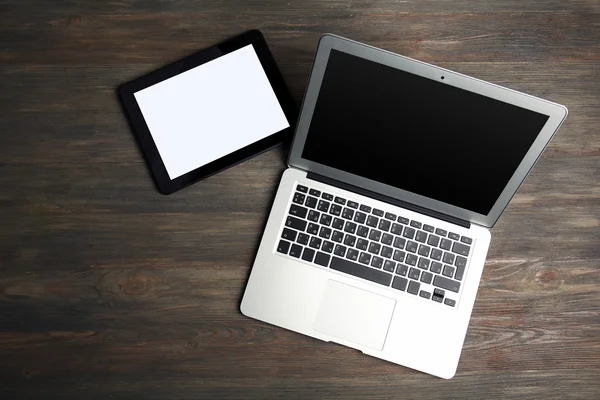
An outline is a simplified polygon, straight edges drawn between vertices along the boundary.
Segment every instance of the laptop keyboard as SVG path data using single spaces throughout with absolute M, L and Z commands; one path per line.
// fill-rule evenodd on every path
M 297 185 L 276 250 L 280 253 L 357 277 L 451 307 L 455 307 L 464 277 L 473 239 L 414 220 L 347 199 L 336 196 L 302 185 Z

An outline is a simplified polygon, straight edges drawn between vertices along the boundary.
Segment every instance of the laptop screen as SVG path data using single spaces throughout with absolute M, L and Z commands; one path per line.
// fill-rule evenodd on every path
M 539 113 L 332 49 L 327 65 L 302 154 L 305 159 L 485 215 L 490 211 L 549 117 Z

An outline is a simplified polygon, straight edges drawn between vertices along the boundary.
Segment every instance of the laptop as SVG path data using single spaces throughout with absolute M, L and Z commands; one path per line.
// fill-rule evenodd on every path
M 455 375 L 491 238 L 490 230 L 567 115 L 566 107 L 328 33 L 320 40 L 289 157 L 289 168 L 284 171 L 241 304 L 243 315 L 328 342 L 334 342 L 384 360 L 447 379 Z

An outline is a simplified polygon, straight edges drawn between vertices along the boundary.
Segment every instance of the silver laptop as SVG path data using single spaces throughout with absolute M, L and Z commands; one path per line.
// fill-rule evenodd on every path
M 492 227 L 565 118 L 568 110 L 563 106 L 337 36 L 325 35 L 320 40 L 289 158 L 289 168 L 284 172 L 241 304 L 244 315 L 329 342 L 335 342 L 388 361 L 447 379 L 455 374 L 488 249 Z

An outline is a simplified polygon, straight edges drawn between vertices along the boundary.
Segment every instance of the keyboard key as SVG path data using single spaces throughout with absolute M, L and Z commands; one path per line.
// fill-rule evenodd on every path
M 459 256 L 456 256 L 455 265 L 458 267 L 465 267 L 466 265 L 467 259 L 463 257 Z
M 436 228 L 435 232 L 436 234 L 441 236 L 444 237 L 447 235 L 447 231 L 439 228 Z
M 392 287 L 398 290 L 405 291 L 408 283 L 408 281 L 406 278 L 398 277 L 400 276 L 395 276 L 392 283 Z
M 359 252 L 355 249 L 348 249 L 346 254 L 346 258 L 351 260 L 356 261 L 358 257 Z
M 420 222 L 416 221 L 415 222 L 414 220 L 410 222 L 410 226 L 412 226 L 412 227 L 420 229 L 422 225 Z
M 386 212 L 385 214 L 385 218 L 391 220 L 391 221 L 395 221 L 397 217 L 396 216 L 396 215 L 392 213 Z
M 417 264 L 417 260 L 418 258 L 416 255 L 412 254 L 407 254 L 405 261 L 408 265 L 414 266 Z
M 317 235 L 319 229 L 319 225 L 313 223 L 309 223 L 307 228 L 306 232 L 313 235 Z
M 344 244 L 348 246 L 354 246 L 356 241 L 356 237 L 352 235 L 348 234 L 346 234 L 344 240 Z
M 441 240 L 440 247 L 441 248 L 444 250 L 450 250 L 452 243 L 452 241 L 444 238 L 444 239 Z
M 347 205 L 352 208 L 355 209 L 359 208 L 358 207 L 358 203 L 353 201 L 348 201 Z
M 390 245 L 392 242 L 394 238 L 394 236 L 390 234 L 386 233 L 382 234 L 381 243 L 388 245 Z
M 441 303 L 443 302 L 443 297 L 441 296 L 439 296 L 434 293 L 433 298 L 432 296 L 432 300 L 436 302 Z
M 397 220 L 399 222 L 402 224 L 407 225 L 409 224 L 409 219 L 401 216 L 399 216 Z
M 300 231 L 304 231 L 306 227 L 307 223 L 306 221 L 290 216 L 288 216 L 286 220 L 286 226 Z
M 344 205 L 346 204 L 346 200 L 342 198 L 338 197 L 335 197 L 335 203 L 339 204 Z
M 420 276 L 420 272 L 418 269 L 414 268 L 410 268 L 409 272 L 408 273 L 408 277 L 412 279 L 418 280 Z
M 387 286 L 391 283 L 392 275 L 386 272 L 363 266 L 359 264 L 351 262 L 347 260 L 336 257 L 333 256 L 330 267 L 331 269 L 343 272 Z
M 334 199 L 334 196 L 330 194 L 323 192 L 321 196 L 322 198 L 326 200 L 331 201 Z
M 425 245 L 420 245 L 419 247 L 418 254 L 424 257 L 428 257 L 430 253 L 431 248 L 429 246 Z
M 404 249 L 405 247 L 406 241 L 407 240 L 399 237 L 396 237 L 394 240 L 393 246 L 400 249 Z
M 315 250 L 305 247 L 301 258 L 306 261 L 312 262 L 315 254 Z
M 444 304 L 448 305 L 449 306 L 454 307 L 456 303 L 455 300 L 454 300 L 447 298 L 444 300 Z
M 430 225 L 425 224 L 423 227 L 424 230 L 428 232 L 433 233 L 434 231 L 434 227 Z
M 322 215 L 321 213 L 320 224 L 327 226 L 330 226 L 332 221 L 332 219 L 333 217 L 327 214 L 323 213 Z
M 400 250 L 396 250 L 394 253 L 393 259 L 396 261 L 400 262 L 404 262 L 406 255 L 406 253 L 405 252 Z
M 359 262 L 364 264 L 367 265 L 369 264 L 371 259 L 371 255 L 367 253 L 363 252 L 361 252 L 359 258 Z
M 384 216 L 384 212 L 381 210 L 377 209 L 373 209 L 372 212 L 375 215 L 379 217 L 383 217 Z
M 320 213 L 316 211 L 312 210 L 309 211 L 307 219 L 310 221 L 317 222 L 319 221 Z
M 438 295 L 439 296 L 444 297 L 445 293 L 445 291 L 438 288 L 435 288 L 434 291 L 434 295 Z
M 340 245 L 336 245 L 334 250 L 334 254 L 341 257 L 344 257 L 347 249 L 345 246 Z
M 305 202 L 305 205 L 310 208 L 314 208 L 317 206 L 317 202 L 318 202 L 317 198 L 310 196 L 308 196 Z
M 299 233 L 298 235 L 297 242 L 303 245 L 307 245 L 310 237 L 309 235 L 303 233 Z
M 361 250 L 367 250 L 368 244 L 369 243 L 367 240 L 360 238 L 356 244 L 356 247 Z
M 463 256 L 468 256 L 470 251 L 470 246 L 458 242 L 454 242 L 452 249 L 453 252 L 459 254 Z
M 293 230 L 286 228 L 284 228 L 282 234 L 281 238 L 291 241 L 295 241 L 297 234 L 297 232 Z
M 406 250 L 413 253 L 417 253 L 416 252 L 418 248 L 418 243 L 414 242 L 409 240 L 406 245 Z
M 296 258 L 300 258 L 303 248 L 303 247 L 297 244 L 292 244 L 289 254 L 289 255 L 294 257 Z
M 402 236 L 409 239 L 413 239 L 415 234 L 415 230 L 412 228 L 406 227 L 403 232 Z
M 443 265 L 441 263 L 434 261 L 431 264 L 430 271 L 438 274 L 441 272 L 442 268 Z
M 406 276 L 408 272 L 408 266 L 399 263 L 396 268 L 396 269 L 395 273 L 402 276 Z
M 379 219 L 377 217 L 370 215 L 369 215 L 367 219 L 366 224 L 367 225 L 371 227 L 377 227 Z
M 345 225 L 344 230 L 345 232 L 353 234 L 356 233 L 357 225 L 358 224 L 348 221 L 347 221 Z
M 429 284 L 432 282 L 433 276 L 434 275 L 429 272 L 423 271 L 421 275 L 421 282 L 428 284 Z
M 393 223 L 391 227 L 391 232 L 394 234 L 399 235 L 402 233 L 402 229 L 403 229 L 402 225 L 395 223 Z
M 314 196 L 319 197 L 321 196 L 321 192 L 315 189 L 310 189 L 309 192 L 310 195 Z
M 464 236 L 462 236 L 460 240 L 462 242 L 470 245 L 471 243 L 472 245 L 472 239 L 468 237 Z
M 301 185 L 297 185 L 296 190 L 303 193 L 307 193 L 308 189 L 306 186 Z
M 369 239 L 375 241 L 379 241 L 381 237 L 382 232 L 375 229 L 371 229 L 369 236 Z
M 426 270 L 428 269 L 430 264 L 430 260 L 426 258 L 420 257 L 418 263 L 418 267 L 422 269 Z
M 327 253 L 331 253 L 333 251 L 334 243 L 329 241 L 324 241 L 321 247 L 321 250 Z
M 392 256 L 393 250 L 392 248 L 387 246 L 383 246 L 383 247 L 380 254 L 382 255 L 380 256 L 387 258 L 391 258 Z
M 390 229 L 391 223 L 390 221 L 383 219 L 381 219 L 378 226 L 379 229 L 387 232 Z
M 431 293 L 423 290 L 422 289 L 419 293 L 419 296 L 426 299 L 430 299 L 431 295 Z
M 433 283 L 433 285 L 439 287 L 443 289 L 449 290 L 456 293 L 459 291 L 460 287 L 460 282 L 458 282 L 440 275 L 435 275 Z
M 390 260 L 385 260 L 383 267 L 383 269 L 389 272 L 394 272 L 396 264 L 396 263 Z
M 427 238 L 427 233 L 423 231 L 419 230 L 416 235 L 415 240 L 419 241 L 417 242 L 425 243 Z
M 367 215 L 364 213 L 359 211 L 355 213 L 354 220 L 355 222 L 363 224 L 365 222 Z
M 366 238 L 369 232 L 369 228 L 368 228 L 365 226 L 362 225 L 358 227 L 357 234 L 359 236 Z
M 435 248 L 433 248 L 430 254 L 430 257 L 435 260 L 440 261 L 443 253 L 442 250 Z
M 317 252 L 316 256 L 314 260 L 315 263 L 322 266 L 327 267 L 331 256 L 322 252 Z
M 343 218 L 351 220 L 354 216 L 354 210 L 351 209 L 347 207 L 343 208 L 342 217 Z
M 335 230 L 332 235 L 331 237 L 331 241 L 332 240 L 335 242 L 341 243 L 343 239 L 344 235 L 342 232 Z
M 294 195 L 292 202 L 302 205 L 304 203 L 305 195 L 304 195 L 300 193 L 296 192 Z
M 331 236 L 332 231 L 331 228 L 325 227 L 321 227 L 319 232 L 319 236 L 325 239 L 329 239 Z
M 454 274 L 454 267 L 448 265 L 444 265 L 443 272 L 441 273 L 445 276 L 452 278 Z
M 329 209 L 330 203 L 326 201 L 322 200 L 320 200 L 316 209 L 322 212 L 327 212 Z
M 320 249 L 321 244 L 323 240 L 316 237 L 311 237 L 309 244 L 309 246 L 316 249 Z
M 305 218 L 307 214 L 308 210 L 307 208 L 299 206 L 295 204 L 292 204 L 289 211 L 289 214 L 296 216 L 300 218 Z
M 445 252 L 442 261 L 447 264 L 453 264 L 454 262 L 454 258 L 455 258 L 454 254 L 447 252 Z
M 437 247 L 440 241 L 440 237 L 432 234 L 428 237 L 427 243 L 432 246 Z
M 360 208 L 359 209 L 364 212 L 369 213 L 371 212 L 371 207 L 370 207 L 366 205 L 360 205 Z
M 460 237 L 458 234 L 451 232 L 447 234 L 450 239 L 458 241 Z
M 381 245 L 377 243 L 371 242 L 368 249 L 369 253 L 375 254 L 379 254 L 380 248 L 381 250 Z
M 284 240 L 280 240 L 277 248 L 277 252 L 285 254 L 287 254 L 288 251 L 291 243 Z
M 383 263 L 383 259 L 382 258 L 377 256 L 373 256 L 372 258 L 371 265 L 372 267 L 380 269 L 381 268 Z
M 466 266 L 457 266 L 454 278 L 458 280 L 462 280 L 464 275 L 465 267 Z
M 332 204 L 329 211 L 332 215 L 336 216 L 340 216 L 341 214 L 342 207 L 340 205 L 336 204 Z
M 419 291 L 420 285 L 420 283 L 411 280 L 409 283 L 408 287 L 407 292 L 412 294 L 417 295 Z
M 337 218 L 335 218 L 333 219 L 332 228 L 340 230 L 342 230 L 345 223 L 343 219 Z

